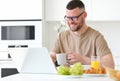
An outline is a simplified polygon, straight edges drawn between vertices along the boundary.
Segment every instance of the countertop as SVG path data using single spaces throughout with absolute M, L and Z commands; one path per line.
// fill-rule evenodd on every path
M 97 81 L 114 81 L 112 80 L 107 76 L 101 77 L 69 77 L 55 74 L 26 74 L 18 73 L 20 74 L 16 74 L 5 77 L 0 79 L 0 81 L 94 81 L 92 80 Z

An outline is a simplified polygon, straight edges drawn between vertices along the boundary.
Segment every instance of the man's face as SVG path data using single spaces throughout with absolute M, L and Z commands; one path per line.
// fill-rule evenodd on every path
M 71 30 L 75 32 L 75 31 L 79 31 L 83 25 L 84 21 L 84 16 L 83 18 L 84 10 L 82 8 L 81 10 L 78 8 L 76 8 L 72 10 L 66 10 L 66 14 L 65 19 L 66 19 L 69 26 Z

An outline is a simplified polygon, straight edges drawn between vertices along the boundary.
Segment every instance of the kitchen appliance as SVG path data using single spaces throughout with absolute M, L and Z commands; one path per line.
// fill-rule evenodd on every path
M 32 20 L 28 19 L 30 20 L 0 20 L 0 60 L 10 60 L 10 56 L 8 52 L 8 48 L 21 48 L 36 47 L 42 47 L 42 20 L 40 19 L 30 19 Z
M 26 45 L 24 46 L 31 47 L 35 47 L 33 46 L 37 47 L 35 46 L 41 47 L 42 45 L 42 20 L 40 19 L 32 19 L 30 20 L 0 20 L 0 44 L 1 44 L 7 47 L 13 46 L 14 47 L 20 47 Z

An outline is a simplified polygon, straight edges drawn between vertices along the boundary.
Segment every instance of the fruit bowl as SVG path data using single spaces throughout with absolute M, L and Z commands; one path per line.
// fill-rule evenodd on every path
M 120 81 L 120 71 L 118 70 L 113 69 L 109 68 L 106 68 L 106 70 L 108 77 L 109 77 L 115 81 Z

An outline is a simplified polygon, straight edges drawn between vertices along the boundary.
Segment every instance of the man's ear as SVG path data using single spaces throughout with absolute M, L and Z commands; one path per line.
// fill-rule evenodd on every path
M 87 16 L 87 12 L 85 10 L 84 14 L 84 18 L 88 17 Z

